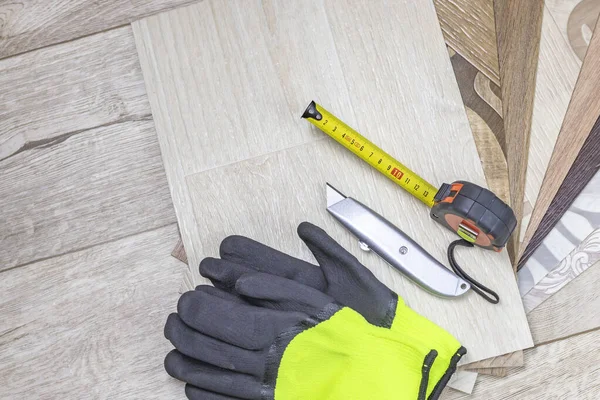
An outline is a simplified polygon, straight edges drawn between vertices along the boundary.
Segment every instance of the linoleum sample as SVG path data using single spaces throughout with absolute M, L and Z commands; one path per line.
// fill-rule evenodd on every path
M 517 218 L 517 226 L 510 240 L 509 251 L 514 255 L 518 254 L 520 225 L 523 214 L 523 205 L 533 108 L 543 10 L 543 0 L 494 0 L 494 12 L 497 37 L 501 87 L 502 93 L 505 140 L 505 152 L 507 161 L 510 193 L 511 200 L 510 204 Z
M 580 71 L 581 63 L 574 53 L 572 49 L 562 36 L 560 28 L 547 8 L 545 6 L 540 43 L 540 53 L 538 62 L 529 149 L 528 154 L 525 193 L 525 203 L 519 242 L 523 239 L 534 207 L 556 142 Z
M 435 0 L 434 2 L 446 43 L 495 84 L 500 84 L 496 35 L 494 17 L 493 0 Z
M 594 231 L 557 266 L 554 270 L 549 273 L 532 288 L 523 298 L 524 305 L 527 313 L 529 313 L 547 299 L 555 294 L 562 289 L 574 279 L 591 267 L 600 262 L 600 227 Z M 595 268 L 600 267 L 599 263 Z
M 531 254 L 533 254 L 542 242 L 553 229 L 582 190 L 587 186 L 600 169 L 600 116 L 573 163 L 568 173 L 539 225 L 523 255 L 521 260 L 526 261 Z
M 528 246 L 555 197 L 565 178 L 571 169 L 584 144 L 592 132 L 595 123 L 600 115 L 600 97 L 598 93 L 600 89 L 600 80 L 598 80 L 598 71 L 600 67 L 600 34 L 595 34 L 592 38 L 588 49 L 568 108 L 547 169 L 521 248 L 528 251 L 520 260 L 520 267 L 535 247 Z M 593 154 L 587 159 L 592 161 L 588 165 L 593 165 L 597 157 Z M 579 192 L 583 186 L 579 185 Z
M 242 233 L 299 257 L 310 258 L 295 232 L 297 224 L 305 219 L 323 227 L 414 308 L 454 333 L 468 347 L 467 363 L 526 348 L 533 345 L 507 253 L 466 248 L 457 255 L 465 269 L 501 293 L 501 303 L 493 306 L 473 294 L 451 301 L 432 296 L 398 274 L 374 254 L 362 254 L 355 239 L 325 212 L 324 186 L 326 181 L 385 215 L 440 260 L 445 261 L 445 249 L 456 236 L 431 220 L 424 205 L 300 118 L 310 99 L 317 101 L 435 185 L 463 178 L 485 187 L 485 179 L 432 3 L 373 1 L 367 9 L 358 1 L 312 2 L 310 6 L 287 2 L 238 2 L 209 0 L 185 9 L 154 16 L 133 25 L 179 223 L 188 227 L 181 231 L 195 282 L 200 282 L 196 267 L 202 257 L 218 255 L 218 245 L 226 235 Z
M 600 172 L 597 172 L 555 226 L 544 239 L 541 244 L 518 272 L 518 283 L 521 294 L 525 296 L 530 290 L 560 265 L 573 249 L 577 248 L 594 230 L 600 227 Z

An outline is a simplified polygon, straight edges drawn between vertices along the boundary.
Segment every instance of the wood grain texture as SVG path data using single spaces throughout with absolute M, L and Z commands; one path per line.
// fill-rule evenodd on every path
M 481 368 L 512 367 L 519 367 L 524 365 L 524 356 L 522 351 L 518 352 L 514 352 L 509 354 L 502 355 L 497 357 L 493 357 L 466 365 L 464 367 L 470 369 L 468 370 L 473 370 Z
M 505 142 L 502 116 L 486 100 L 495 96 L 491 87 L 496 85 L 481 74 L 478 70 L 459 54 L 455 54 L 451 58 L 452 65 L 475 143 L 478 151 L 488 187 L 505 202 L 509 202 L 508 175 L 506 161 L 502 146 Z M 501 100 L 496 97 L 491 102 L 501 110 Z M 477 91 L 477 86 L 482 93 L 486 93 L 483 98 Z
M 3 206 L 0 210 L 0 257 L 3 261 L 0 270 L 6 269 L 31 262 L 173 223 L 175 219 L 152 120 L 147 117 L 145 120 L 117 123 L 64 137 L 50 145 L 21 152 L 1 162 L 0 194 Z
M 146 84 L 151 95 L 150 100 L 184 245 L 193 271 L 203 256 L 197 253 L 194 244 L 200 241 L 203 235 L 195 221 L 184 179 L 187 175 L 321 138 L 321 134 L 312 132 L 308 124 L 299 117 L 313 97 L 335 110 L 350 110 L 348 93 L 322 3 L 315 0 L 309 3 L 270 2 L 242 7 L 239 2 L 207 1 L 136 22 L 133 26 Z M 237 113 L 248 115 L 247 120 L 231 117 Z M 348 115 L 348 124 L 355 121 Z M 318 41 L 305 38 L 318 37 Z
M 580 265 L 584 271 L 556 293 L 537 306 L 528 316 L 535 343 L 543 343 L 560 339 L 579 333 L 600 328 L 600 302 L 597 290 L 600 285 L 600 262 L 586 268 L 585 261 L 581 260 Z M 598 257 L 596 252 L 593 257 Z
M 496 94 L 501 89 L 479 72 L 466 60 L 459 54 L 454 53 L 451 57 L 452 64 L 471 129 L 478 151 L 488 187 L 502 199 L 508 203 L 509 200 L 508 178 L 506 162 L 500 143 L 504 143 L 504 133 L 501 112 L 502 106 L 501 101 Z M 172 255 L 184 263 L 188 262 L 182 240 L 180 238 L 173 250 Z
M 3 201 L 0 210 L 0 249 L 1 269 L 11 268 L 175 222 L 159 149 L 131 28 L 118 29 L 2 60 L 0 64 L 0 195 Z
M 442 395 L 441 400 L 456 400 L 460 399 L 479 400 L 507 400 L 511 399 L 530 400 L 563 399 L 596 400 L 600 389 L 600 352 L 594 350 L 600 340 L 600 331 L 593 331 L 530 349 L 525 351 L 526 365 L 520 368 L 513 369 L 507 378 L 500 379 L 488 376 L 480 376 L 474 390 L 473 394 L 469 396 L 449 389 Z
M 479 368 L 473 371 L 476 372 L 482 375 L 487 375 L 494 376 L 502 378 L 508 376 L 508 368 L 499 367 L 496 367 L 492 368 Z
M 500 82 L 497 47 L 493 4 L 493 0 L 435 0 L 434 2 L 441 27 L 447 44 L 473 65 L 498 86 Z
M 463 58 L 459 54 L 455 54 L 451 59 L 454 71 L 472 132 L 478 151 L 489 188 L 506 202 L 510 202 L 509 197 L 508 173 L 505 155 L 500 143 L 504 143 L 504 137 L 503 122 L 501 116 L 502 104 L 496 93 L 500 91 L 498 87 Z M 516 366 L 523 366 L 522 351 L 517 354 L 508 354 L 466 365 L 471 370 L 485 374 L 496 374 L 495 367 Z M 500 368 L 499 375 L 505 375 L 505 368 Z M 479 363 L 489 366 L 487 368 L 478 368 Z
M 576 58 L 567 42 L 563 39 L 560 29 L 552 17 L 547 8 L 544 8 L 540 45 L 540 51 L 536 77 L 535 94 L 531 127 L 530 142 L 528 154 L 525 193 L 525 202 L 531 205 L 529 212 L 524 210 L 523 215 L 519 241 L 523 239 L 533 208 L 536 203 L 543 179 L 573 92 L 581 66 L 580 61 Z
M 561 186 L 556 193 L 555 197 L 539 224 L 538 228 L 531 239 L 521 258 L 520 263 L 524 264 L 540 245 L 549 233 L 556 225 L 578 196 L 600 169 L 600 117 L 599 117 L 573 163 Z
M 0 2 L 0 59 L 50 45 L 75 39 L 127 24 L 136 19 L 186 4 L 194 3 L 194 0 L 132 0 L 128 1 L 110 0 L 99 1 L 87 0 L 53 0 L 49 1 L 41 0 L 21 0 L 17 2 Z
M 507 250 L 511 252 L 515 261 L 518 253 L 518 243 L 520 224 L 522 216 L 529 144 L 535 88 L 535 84 L 543 10 L 543 0 L 494 0 L 494 10 L 498 47 L 500 77 L 503 105 L 503 117 L 506 141 L 504 148 L 507 159 L 511 206 L 517 218 L 517 226 L 509 242 Z
M 600 64 L 600 35 L 594 35 L 591 42 L 582 67 L 568 108 L 547 169 L 526 233 L 521 246 L 522 253 L 529 243 L 569 171 L 600 114 L 600 96 L 597 95 L 600 83 L 597 78 L 597 71 Z
M 174 311 L 178 296 L 177 290 L 184 267 L 169 255 L 170 245 L 177 237 L 177 228 L 174 223 L 166 227 L 51 259 L 1 273 L 0 286 L 0 311 L 3 321 L 0 333 L 0 397 L 8 399 L 33 398 L 40 399 L 77 398 L 162 399 L 183 397 L 183 385 L 164 373 L 163 358 L 172 347 L 163 336 L 162 327 L 169 312 Z
M 147 117 L 151 114 L 131 29 L 126 27 L 0 61 L 0 157 L 0 161 L 20 152 L 40 146 L 46 146 L 65 140 L 71 135 L 88 129 L 120 121 L 133 120 Z

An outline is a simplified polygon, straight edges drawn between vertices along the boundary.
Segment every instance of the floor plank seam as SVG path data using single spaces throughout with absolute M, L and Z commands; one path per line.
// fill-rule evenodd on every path
M 565 340 L 582 335 L 590 333 L 596 331 L 600 331 L 600 326 L 593 328 L 582 331 L 564 336 L 559 338 L 557 338 L 550 340 L 544 342 L 536 343 L 535 348 L 540 347 L 551 344 L 557 342 Z
M 123 118 L 113 121 L 88 128 L 73 131 L 61 134 L 57 136 L 45 139 L 27 142 L 13 153 L 1 159 L 0 158 L 0 163 L 23 152 L 38 149 L 42 149 L 50 147 L 54 145 L 62 143 L 74 136 L 92 130 L 111 126 L 129 122 L 144 121 L 149 121 L 153 119 L 151 114 L 144 114 L 140 116 L 134 116 Z
M 167 12 L 180 7 L 189 6 L 198 0 L 190 0 L 190 1 L 179 3 L 174 6 L 167 7 L 163 9 L 156 10 L 147 14 L 136 15 L 134 20 L 129 20 L 125 23 L 121 24 L 82 35 L 75 38 L 64 40 L 19 52 L 5 56 L 0 56 L 0 61 L 42 49 L 71 42 L 98 34 L 100 34 L 125 27 L 140 19 Z M 6 40 L 17 36 L 2 36 L 0 39 Z
M 150 232 L 168 227 L 173 225 L 177 226 L 177 221 L 172 222 L 148 229 L 131 234 L 123 236 L 116 237 L 109 240 L 96 243 L 76 249 L 68 251 L 62 253 L 58 253 L 53 255 L 32 260 L 25 263 L 21 264 L 1 270 L 0 269 L 0 274 L 33 264 L 39 262 L 46 261 L 56 257 L 59 257 L 87 250 L 96 247 L 108 244 L 131 237 L 132 237 Z
M 69 43 L 99 34 L 105 33 L 110 31 L 115 30 L 131 25 L 131 21 L 127 23 L 123 24 L 113 27 L 80 36 L 79 37 L 57 42 L 39 47 L 34 48 L 24 51 L 6 56 L 0 57 L 0 61 L 8 59 L 37 51 L 43 49 L 61 45 Z M 3 39 L 7 39 L 7 37 L 3 37 Z

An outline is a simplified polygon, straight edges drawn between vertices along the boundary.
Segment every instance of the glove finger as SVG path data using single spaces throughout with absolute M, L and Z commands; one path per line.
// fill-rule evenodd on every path
M 198 291 L 203 291 L 207 293 L 220 298 L 224 300 L 243 304 L 247 304 L 247 302 L 234 292 L 225 291 L 216 287 L 211 286 L 207 285 L 199 285 L 194 289 Z
M 264 272 L 290 279 L 323 291 L 326 283 L 321 271 L 318 267 L 305 261 L 295 258 L 249 238 L 241 236 L 230 236 L 223 240 L 220 247 L 220 255 L 222 259 L 233 261 L 250 267 L 259 272 Z
M 292 280 L 264 273 L 255 272 L 241 276 L 236 283 L 236 291 L 241 295 L 249 298 L 248 300 L 260 306 L 277 310 L 301 312 L 310 315 L 314 315 L 321 311 L 326 305 L 335 302 L 333 298 L 315 289 Z
M 164 363 L 165 369 L 170 376 L 199 388 L 212 392 L 228 396 L 237 397 L 244 399 L 257 400 L 261 398 L 261 382 L 259 378 L 252 376 L 219 368 L 186 356 L 175 350 L 167 354 Z
M 186 397 L 190 400 L 244 400 L 237 397 L 233 397 L 219 394 L 212 392 L 207 391 L 189 384 L 186 384 L 185 389 Z
M 267 309 L 224 299 L 203 291 L 195 290 L 184 293 L 179 299 L 177 311 L 181 319 L 190 327 L 197 331 L 230 344 L 250 350 L 259 350 L 267 348 L 281 331 L 296 324 L 307 317 L 306 314 L 294 312 L 285 312 Z
M 380 326 L 386 326 L 392 322 L 397 303 L 397 295 L 377 279 L 369 269 L 364 266 L 350 253 L 341 246 L 322 229 L 308 222 L 302 222 L 298 228 L 298 235 L 312 252 L 323 271 L 327 284 L 327 293 L 333 297 L 339 302 L 357 311 L 371 323 Z
M 191 328 L 185 324 L 177 314 L 174 313 L 168 316 L 164 331 L 165 336 L 175 347 L 179 352 L 185 355 L 221 368 L 254 375 L 260 377 L 264 375 L 264 365 L 266 357 L 266 351 L 253 351 L 240 348 L 205 335 Z
M 215 258 L 206 258 L 201 261 L 199 268 L 200 274 L 211 281 L 215 287 L 226 291 L 233 292 L 235 288 L 235 283 L 240 276 L 246 273 L 256 272 L 256 269 L 243 264 L 240 264 L 234 261 Z

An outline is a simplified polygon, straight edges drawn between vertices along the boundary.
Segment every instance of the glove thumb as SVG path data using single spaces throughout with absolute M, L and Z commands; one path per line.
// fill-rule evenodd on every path
M 327 282 L 327 293 L 333 297 L 339 302 L 353 309 L 363 315 L 371 324 L 389 328 L 393 320 L 398 300 L 398 296 L 376 278 L 371 271 L 364 266 L 352 255 L 327 234 L 324 230 L 308 222 L 303 222 L 297 228 L 298 234 L 313 254 L 321 268 Z

